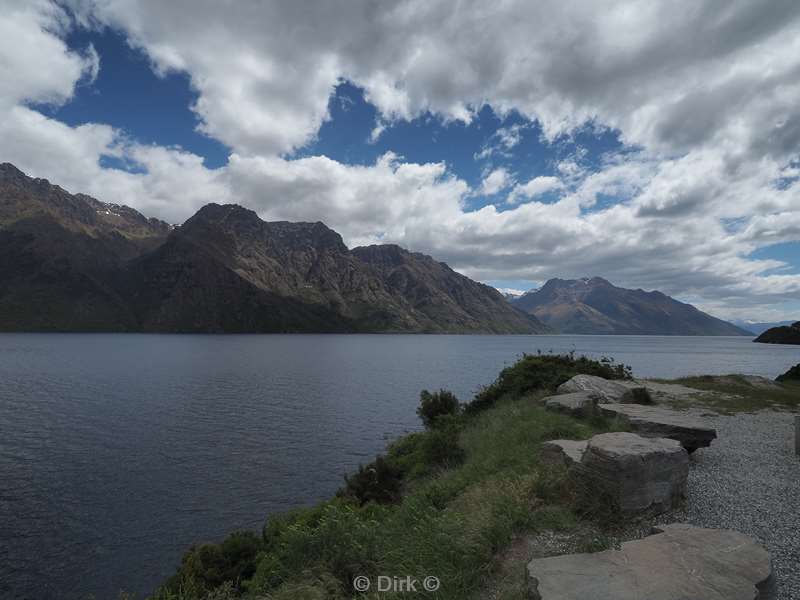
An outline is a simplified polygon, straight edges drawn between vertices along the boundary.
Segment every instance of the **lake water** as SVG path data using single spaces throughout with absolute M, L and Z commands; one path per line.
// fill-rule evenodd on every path
M 800 361 L 800 347 L 753 344 L 750 338 L 599 336 L 254 335 L 236 336 L 157 335 L 1 334 L 0 339 L 0 598 L 84 600 L 90 593 L 103 600 L 123 589 L 142 595 L 173 573 L 183 551 L 193 542 L 219 539 L 236 528 L 259 528 L 269 514 L 326 498 L 339 487 L 343 474 L 383 450 L 388 440 L 419 426 L 415 411 L 420 389 L 448 387 L 465 400 L 523 352 L 574 351 L 596 357 L 606 355 L 632 366 L 637 377 L 673 377 L 690 374 L 742 372 L 773 377 Z

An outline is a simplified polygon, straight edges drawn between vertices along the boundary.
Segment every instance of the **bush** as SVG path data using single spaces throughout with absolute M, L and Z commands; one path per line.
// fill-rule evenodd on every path
M 637 387 L 630 390 L 630 398 L 622 401 L 643 405 L 651 405 L 655 404 L 655 401 L 647 388 L 643 387 Z
M 174 593 L 190 590 L 198 595 L 218 588 L 227 582 L 236 587 L 255 573 L 256 558 L 262 547 L 262 542 L 258 535 L 250 531 L 240 531 L 230 535 L 221 544 L 207 543 L 192 547 L 185 553 L 178 571 L 169 581 L 166 586 L 167 590 Z
M 381 504 L 390 504 L 398 502 L 401 497 L 403 471 L 393 462 L 379 455 L 372 463 L 360 466 L 357 472 L 350 476 L 345 476 L 345 488 L 339 491 L 339 495 L 356 500 L 362 506 L 370 502 Z
M 492 406 L 503 396 L 518 397 L 542 390 L 553 390 L 574 376 L 580 374 L 594 375 L 608 379 L 631 379 L 631 368 L 606 358 L 595 360 L 583 356 L 576 358 L 573 354 L 563 355 L 539 355 L 525 355 L 513 365 L 504 369 L 493 383 L 479 392 L 472 401 L 465 407 L 465 411 L 470 414 L 482 411 Z
M 420 394 L 420 404 L 417 410 L 417 414 L 421 419 L 426 428 L 434 427 L 439 417 L 457 415 L 460 411 L 460 405 L 458 400 L 452 392 L 443 389 L 438 392 L 431 393 L 424 389 Z
M 427 433 L 422 439 L 421 449 L 424 461 L 429 466 L 438 466 L 451 467 L 456 466 L 462 462 L 464 458 L 464 451 L 459 442 L 460 432 L 459 428 L 451 424 L 451 425 L 440 427 Z

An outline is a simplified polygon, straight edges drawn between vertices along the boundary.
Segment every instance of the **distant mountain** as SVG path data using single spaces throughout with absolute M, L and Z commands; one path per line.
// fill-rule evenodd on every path
M 506 300 L 510 302 L 522 296 L 525 292 L 513 289 L 503 288 L 496 288 L 503 296 Z
M 776 328 L 774 327 L 789 326 L 794 322 L 789 320 L 777 322 L 756 322 L 740 320 L 731 320 L 730 322 L 739 327 L 747 331 L 751 332 L 755 335 L 759 335 L 769 329 Z
M 788 326 L 781 326 L 769 329 L 757 337 L 754 341 L 761 343 L 784 344 L 793 344 L 800 345 L 800 320 Z
M 236 205 L 207 205 L 179 228 L 145 217 L 131 208 L 101 202 L 88 196 L 70 194 L 45 180 L 29 178 L 9 164 L 0 165 L 0 330 L 71 331 L 256 332 L 305 331 L 539 333 L 548 329 L 534 317 L 511 307 L 497 291 L 457 273 L 429 257 L 394 246 L 374 246 L 349 250 L 338 234 L 321 223 L 264 222 L 253 212 Z
M 560 333 L 585 334 L 678 335 L 753 335 L 748 332 L 727 322 L 711 316 L 688 304 L 682 303 L 657 291 L 649 292 L 620 288 L 599 277 L 588 279 L 568 280 L 552 279 L 539 289 L 532 291 L 513 301 L 512 305 L 533 315 Z

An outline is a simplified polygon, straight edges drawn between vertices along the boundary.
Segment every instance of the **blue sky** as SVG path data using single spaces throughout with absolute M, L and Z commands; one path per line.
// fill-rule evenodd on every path
M 369 12 L 357 2 L 324 4 L 299 11 L 273 3 L 242 3 L 233 11 L 209 0 L 152 3 L 35 0 L 28 5 L 8 4 L 0 56 L 9 67 L 0 90 L 0 111 L 9 111 L 0 128 L 0 157 L 73 190 L 132 205 L 145 213 L 179 223 L 208 201 L 242 203 L 268 219 L 322 220 L 342 234 L 349 245 L 388 241 L 431 254 L 470 276 L 503 288 L 528 289 L 551 277 L 602 276 L 623 286 L 662 290 L 722 316 L 768 320 L 800 313 L 800 127 L 800 86 L 793 75 L 800 64 L 791 42 L 800 36 L 800 10 L 788 5 L 766 10 L 746 1 L 718 20 L 709 19 L 710 4 L 698 2 L 696 14 L 676 15 L 667 2 L 616 12 L 614 6 L 576 11 L 566 3 L 505 5 L 487 17 L 470 0 L 454 11 L 439 1 L 405 12 L 406 1 Z M 546 20 L 547 31 L 531 27 Z

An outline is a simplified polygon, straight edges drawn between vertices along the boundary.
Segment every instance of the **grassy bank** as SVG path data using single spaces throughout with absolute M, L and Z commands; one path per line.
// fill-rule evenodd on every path
M 605 421 L 584 422 L 546 411 L 535 401 L 578 372 L 616 378 L 631 375 L 624 367 L 570 356 L 527 356 L 501 373 L 497 380 L 465 405 L 457 405 L 447 393 L 423 394 L 420 413 L 427 430 L 403 437 L 390 446 L 386 454 L 352 475 L 337 496 L 315 507 L 271 518 L 261 533 L 237 532 L 221 543 L 196 546 L 185 554 L 179 571 L 153 596 L 153 600 L 170 600 L 246 598 L 293 599 L 378 598 L 387 596 L 374 590 L 359 596 L 352 587 L 355 577 L 410 576 L 420 582 L 432 574 L 441 582 L 436 593 L 392 593 L 393 598 L 421 597 L 460 600 L 473 597 L 496 578 L 499 554 L 517 534 L 547 530 L 569 530 L 580 522 L 563 473 L 541 465 L 537 453 L 543 440 L 559 438 L 584 439 L 615 426 Z M 513 582 L 497 597 L 520 598 L 518 582 Z
M 697 376 L 682 378 L 664 383 L 677 383 L 703 392 L 672 404 L 676 407 L 704 406 L 724 414 L 731 414 L 741 412 L 750 412 L 764 409 L 795 410 L 800 406 L 800 379 L 788 379 L 781 382 L 772 382 L 740 375 L 733 374 L 721 376 Z

